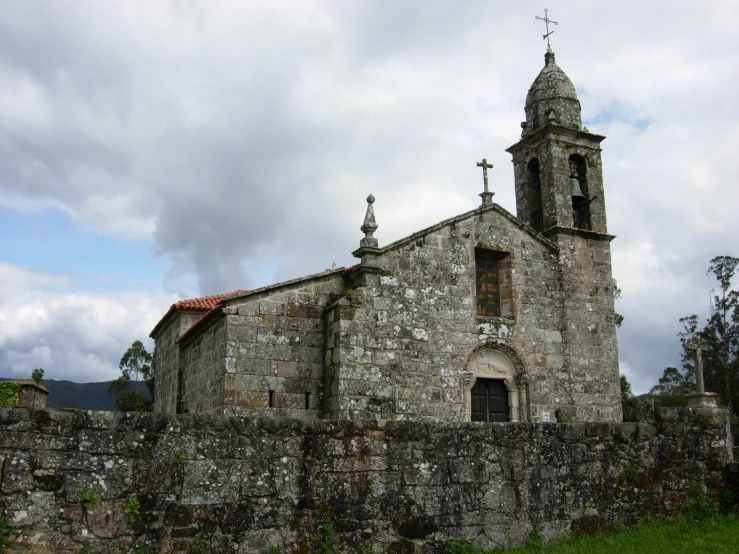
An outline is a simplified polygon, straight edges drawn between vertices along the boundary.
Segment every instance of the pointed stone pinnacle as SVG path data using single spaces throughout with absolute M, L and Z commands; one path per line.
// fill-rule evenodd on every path
M 377 248 L 378 244 L 377 239 L 373 237 L 374 232 L 377 230 L 378 226 L 375 219 L 373 204 L 375 201 L 374 195 L 370 194 L 367 198 L 368 206 L 363 224 L 359 229 L 366 235 L 360 242 L 360 247 L 364 247 Z

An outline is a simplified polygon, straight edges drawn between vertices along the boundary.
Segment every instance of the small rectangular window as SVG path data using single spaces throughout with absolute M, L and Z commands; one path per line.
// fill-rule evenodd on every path
M 275 391 L 273 390 L 269 390 L 269 407 L 272 408 L 274 407 L 274 403 Z
M 499 262 L 500 254 L 493 252 L 489 252 L 477 249 L 475 254 L 476 276 L 477 315 L 501 317 L 499 267 Z
M 306 392 L 305 395 L 305 409 L 310 409 L 310 396 L 311 396 L 310 392 Z

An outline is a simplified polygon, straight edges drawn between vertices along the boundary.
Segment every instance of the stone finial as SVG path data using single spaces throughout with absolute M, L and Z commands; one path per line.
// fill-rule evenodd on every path
M 373 204 L 375 201 L 374 195 L 370 194 L 367 198 L 368 204 L 364 221 L 360 229 L 366 236 L 360 241 L 360 247 L 378 248 L 378 240 L 372 236 L 378 227 L 375 218 Z

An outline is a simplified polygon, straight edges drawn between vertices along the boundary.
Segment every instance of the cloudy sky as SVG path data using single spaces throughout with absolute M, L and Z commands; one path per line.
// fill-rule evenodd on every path
M 496 166 L 490 175 L 496 202 L 515 213 L 511 162 L 505 148 L 519 140 L 525 94 L 544 63 L 542 3 L 464 0 L 76 1 L 0 0 L 0 377 L 26 377 L 34 367 L 44 367 L 49 378 L 96 382 L 116 377 L 118 359 L 134 339 L 142 339 L 176 299 L 254 287 L 352 263 L 368 192 L 375 194 L 380 245 L 479 205 L 482 178 L 474 163 L 485 157 Z M 708 291 L 717 285 L 704 273 L 714 255 L 739 255 L 739 184 L 733 169 L 739 153 L 739 1 L 604 2 L 550 1 L 548 14 L 559 22 L 551 41 L 559 64 L 576 85 L 588 129 L 603 136 L 604 177 L 615 274 L 624 293 L 616 308 L 627 317 L 619 335 L 622 370 L 640 393 L 650 389 L 666 366 L 679 363 L 678 318 L 693 313 L 708 315 Z

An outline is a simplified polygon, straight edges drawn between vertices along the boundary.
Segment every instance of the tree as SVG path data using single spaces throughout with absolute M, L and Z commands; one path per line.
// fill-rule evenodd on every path
M 35 385 L 40 385 L 42 378 L 43 380 L 44 370 L 41 368 L 36 368 L 32 371 L 31 375 L 31 379 L 37 384 Z
M 614 302 L 621 298 L 622 290 L 618 286 L 617 281 L 614 277 L 613 282 L 613 290 Z M 620 328 L 624 320 L 624 316 L 614 311 L 614 322 L 617 328 Z
M 728 256 L 719 256 L 711 259 L 707 273 L 714 276 L 720 284 L 719 294 L 711 290 L 710 316 L 703 328 L 699 330 L 699 319 L 696 314 L 680 318 L 684 330 L 678 333 L 682 346 L 682 370 L 672 367 L 666 368 L 658 384 L 649 393 L 663 397 L 683 398 L 696 390 L 695 375 L 695 353 L 686 347 L 700 340 L 703 346 L 703 369 L 705 390 L 718 393 L 721 402 L 734 412 L 739 405 L 739 291 L 731 289 L 731 283 L 739 266 L 739 259 Z
M 700 334 L 708 349 L 704 354 L 704 378 L 707 390 L 718 393 L 721 400 L 730 410 L 739 405 L 739 291 L 730 289 L 732 280 L 736 274 L 739 263 L 739 259 L 728 256 L 718 256 L 711 260 L 707 273 L 713 275 L 720 284 L 720 293 L 711 292 L 711 314 L 705 327 Z
M 622 403 L 627 401 L 634 397 L 634 395 L 631 389 L 631 385 L 628 381 L 626 375 L 621 375 L 620 377 L 621 399 Z
M 152 355 L 147 351 L 142 342 L 137 340 L 132 343 L 131 347 L 125 352 L 120 361 L 119 366 L 122 375 L 109 385 L 108 392 L 116 395 L 116 405 L 118 409 L 125 412 L 132 411 L 151 411 L 153 404 L 154 388 L 155 384 L 152 368 Z M 142 378 L 149 391 L 150 397 L 139 391 L 139 382 Z M 135 390 L 132 386 L 132 377 L 135 378 Z
M 669 367 L 664 370 L 663 377 L 660 378 L 658 384 L 650 390 L 649 394 L 652 395 L 670 397 L 684 397 L 695 389 L 694 384 L 678 369 L 674 367 Z

